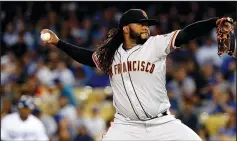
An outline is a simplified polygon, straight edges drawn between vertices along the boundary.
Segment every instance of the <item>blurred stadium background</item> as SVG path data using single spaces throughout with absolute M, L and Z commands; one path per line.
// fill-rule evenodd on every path
M 100 139 L 103 133 L 109 128 L 110 122 L 113 118 L 114 110 L 112 104 L 112 91 L 110 86 L 108 77 L 96 69 L 85 66 L 74 61 L 60 50 L 53 46 L 46 46 L 40 40 L 40 31 L 44 28 L 48 28 L 52 30 L 62 39 L 76 45 L 95 50 L 96 44 L 104 38 L 110 28 L 115 27 L 122 13 L 131 8 L 142 8 L 147 12 L 149 17 L 153 17 L 159 20 L 159 25 L 150 27 L 152 34 L 164 34 L 183 27 L 196 21 L 218 16 L 230 16 L 236 19 L 237 11 L 236 2 L 231 2 L 114 2 L 1 2 L 1 86 L 0 90 L 1 94 L 1 118 L 10 113 L 16 111 L 16 104 L 20 96 L 24 94 L 34 96 L 37 107 L 32 113 L 40 118 L 46 127 L 48 134 L 52 140 L 69 140 L 78 139 L 89 140 L 88 135 L 95 140 Z M 217 53 L 216 33 L 215 28 L 209 35 L 190 42 L 186 46 L 179 49 L 169 55 L 167 61 L 167 89 L 171 104 L 171 111 L 187 125 L 200 135 L 204 141 L 215 140 L 236 140 L 236 67 L 234 59 L 226 55 L 219 57 Z

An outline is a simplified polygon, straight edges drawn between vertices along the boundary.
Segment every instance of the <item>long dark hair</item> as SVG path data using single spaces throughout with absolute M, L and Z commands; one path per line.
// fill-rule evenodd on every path
M 123 41 L 123 35 L 121 30 L 118 29 L 120 28 L 114 28 L 110 30 L 108 34 L 107 39 L 106 39 L 99 44 L 96 53 L 98 57 L 99 64 L 100 66 L 106 74 L 109 74 L 110 70 L 114 57 L 114 55 L 116 51 L 120 45 Z

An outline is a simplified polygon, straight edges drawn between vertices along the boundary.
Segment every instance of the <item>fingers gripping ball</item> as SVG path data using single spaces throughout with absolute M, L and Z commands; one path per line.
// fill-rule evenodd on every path
M 41 38 L 43 41 L 47 41 L 50 40 L 50 33 L 43 33 L 41 34 Z

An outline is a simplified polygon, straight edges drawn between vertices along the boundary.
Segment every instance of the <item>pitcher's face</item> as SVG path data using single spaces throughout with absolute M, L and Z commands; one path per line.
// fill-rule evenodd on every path
M 150 36 L 150 31 L 146 23 L 133 23 L 128 25 L 129 29 L 129 34 L 131 39 L 133 39 L 137 40 L 138 45 L 139 44 L 141 44 L 145 43 Z

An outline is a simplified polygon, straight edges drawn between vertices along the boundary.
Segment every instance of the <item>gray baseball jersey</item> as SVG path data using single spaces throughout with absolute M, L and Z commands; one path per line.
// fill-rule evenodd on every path
M 128 50 L 123 50 L 122 43 L 115 53 L 110 74 L 110 81 L 113 91 L 113 104 L 117 112 L 125 117 L 136 120 L 144 120 L 152 118 L 164 112 L 169 109 L 170 103 L 167 95 L 166 86 L 166 57 L 172 50 L 176 48 L 174 45 L 174 41 L 179 31 L 179 29 L 168 34 L 162 35 L 151 36 L 143 45 L 138 45 Z M 93 59 L 96 64 L 99 69 L 100 67 L 96 55 L 97 54 L 93 54 Z

